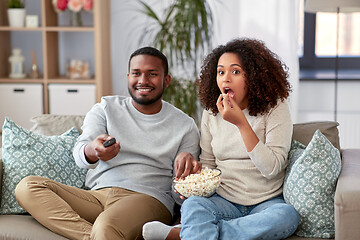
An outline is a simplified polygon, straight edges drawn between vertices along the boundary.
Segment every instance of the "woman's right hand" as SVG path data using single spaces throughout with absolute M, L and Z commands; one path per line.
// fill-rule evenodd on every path
M 245 120 L 246 122 L 246 118 L 240 107 L 236 104 L 235 100 L 227 94 L 220 94 L 216 104 L 220 114 L 222 115 L 223 119 L 239 127 Z

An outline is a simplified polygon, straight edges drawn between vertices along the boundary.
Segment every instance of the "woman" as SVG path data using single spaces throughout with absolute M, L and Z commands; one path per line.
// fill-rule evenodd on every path
M 202 116 L 200 145 L 201 149 L 200 161 L 204 167 L 219 168 L 222 172 L 222 182 L 215 195 L 209 198 L 197 197 L 191 197 L 185 200 L 181 208 L 181 228 L 172 228 L 162 239 L 178 239 L 180 231 L 180 239 L 283 239 L 293 234 L 299 224 L 299 215 L 293 207 L 285 203 L 282 194 L 282 188 L 287 162 L 287 154 L 290 148 L 292 132 L 292 125 L 289 108 L 286 100 L 291 89 L 288 80 L 287 67 L 260 41 L 252 39 L 236 39 L 224 45 L 219 46 L 205 58 L 202 68 L 199 83 L 199 97 L 205 109 Z M 143 229 L 147 239 L 156 239 L 146 233 L 156 232 L 154 229 L 166 229 L 159 223 L 147 223 Z

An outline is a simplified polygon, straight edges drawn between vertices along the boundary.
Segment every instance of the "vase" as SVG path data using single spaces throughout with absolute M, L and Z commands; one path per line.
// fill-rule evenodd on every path
M 70 11 L 70 26 L 77 27 L 79 27 L 83 25 L 82 23 L 81 12 L 81 11 L 76 12 L 72 11 Z
M 8 9 L 8 14 L 9 26 L 12 27 L 24 27 L 25 21 L 25 17 L 26 13 L 25 9 L 17 8 L 15 9 Z

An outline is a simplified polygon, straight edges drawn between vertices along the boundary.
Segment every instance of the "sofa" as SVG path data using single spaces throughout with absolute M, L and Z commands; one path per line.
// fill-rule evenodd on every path
M 360 239 L 360 228 L 358 225 L 360 218 L 360 149 L 340 149 L 338 129 L 338 123 L 334 122 L 310 122 L 308 123 L 294 124 L 294 128 L 293 139 L 307 145 L 318 128 L 335 147 L 341 150 L 341 171 L 337 181 L 334 196 L 334 213 L 335 239 L 342 240 L 351 240 Z M 29 215 L 25 214 L 16 214 L 0 215 L 0 239 L 48 240 L 67 239 L 52 232 L 44 227 Z M 30 130 L 36 133 L 46 135 L 54 135 L 62 133 L 67 129 L 74 126 L 81 132 L 81 125 L 83 120 L 83 116 L 62 116 L 45 114 L 40 116 L 33 118 L 34 125 Z M 294 240 L 298 240 L 302 239 L 315 240 L 321 238 L 305 238 L 294 235 L 287 239 Z M 176 217 L 173 222 L 179 222 L 179 212 L 177 211 Z M 1 169 L 2 170 L 2 161 L 0 161 Z

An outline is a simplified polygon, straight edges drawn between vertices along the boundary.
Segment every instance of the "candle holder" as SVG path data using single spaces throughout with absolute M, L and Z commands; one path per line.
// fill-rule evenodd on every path
M 11 72 L 9 76 L 11 78 L 17 78 L 15 79 L 24 78 L 26 76 L 23 70 L 23 64 L 25 59 L 23 55 L 21 53 L 21 49 L 17 48 L 15 48 L 12 51 L 12 55 L 9 57 L 9 61 L 11 65 Z

